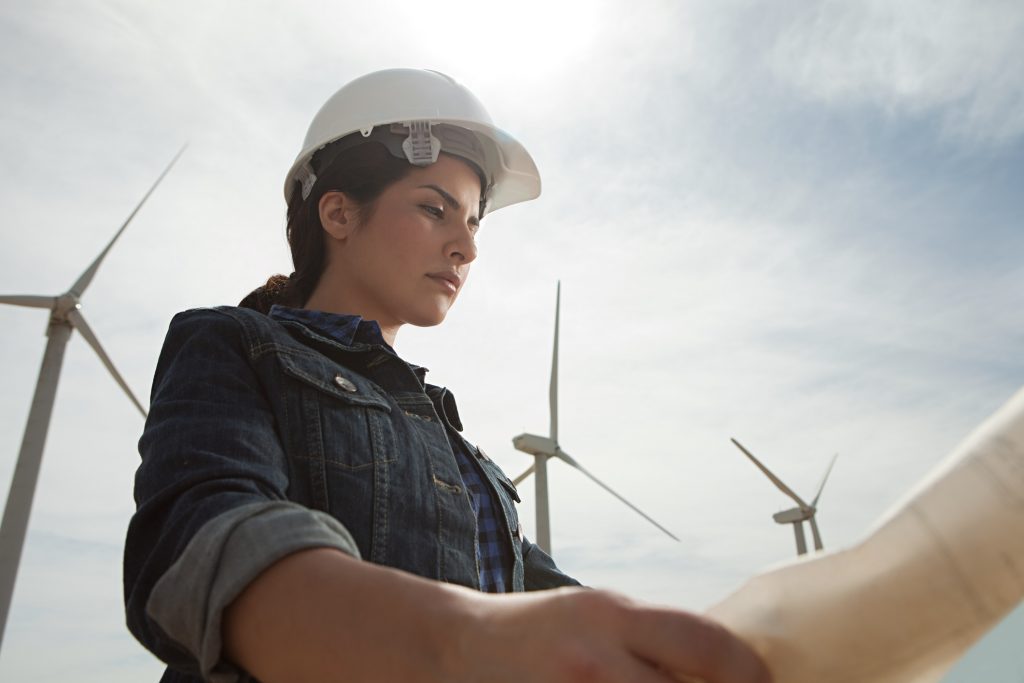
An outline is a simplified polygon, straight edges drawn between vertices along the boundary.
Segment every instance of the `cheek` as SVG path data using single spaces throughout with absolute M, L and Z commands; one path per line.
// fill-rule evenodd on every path
M 391 246 L 403 261 L 429 270 L 444 265 L 444 262 L 439 260 L 444 250 L 444 244 L 437 232 L 432 226 L 425 226 L 413 225 L 399 231 L 395 231 L 392 236 Z
M 418 250 L 415 244 L 415 233 L 399 223 L 372 226 L 376 230 L 371 238 L 372 245 L 367 255 L 374 269 L 395 272 L 411 266 L 416 257 Z

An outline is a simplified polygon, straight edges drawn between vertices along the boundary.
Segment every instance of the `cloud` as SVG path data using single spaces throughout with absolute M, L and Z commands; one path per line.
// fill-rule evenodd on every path
M 31 681 L 38 683 L 64 681 L 71 678 L 92 683 L 127 683 L 143 680 L 156 680 L 163 667 L 137 644 L 125 628 L 119 583 L 121 551 L 120 542 L 89 542 L 67 534 L 35 533 L 23 556 L 16 594 L 4 640 L 4 655 L 0 663 L 0 674 L 6 680 Z
M 997 145 L 1016 139 L 1024 132 L 1024 72 L 1019 67 L 1019 38 L 1024 27 L 1024 7 L 1012 1 L 886 2 L 882 0 L 851 2 L 828 0 L 812 6 L 804 4 L 790 15 L 791 23 L 779 34 L 768 56 L 773 73 L 801 96 L 835 106 L 851 107 L 866 106 L 894 115 L 919 119 L 936 116 L 950 135 L 965 141 Z

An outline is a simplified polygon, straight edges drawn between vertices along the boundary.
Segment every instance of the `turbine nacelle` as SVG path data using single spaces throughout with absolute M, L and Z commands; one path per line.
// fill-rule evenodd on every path
M 70 312 L 82 309 L 79 298 L 71 292 L 67 292 L 57 298 L 51 314 L 51 318 L 62 322 L 67 322 Z
M 556 442 L 550 438 L 527 433 L 523 433 L 513 438 L 513 444 L 516 449 L 534 456 L 542 456 L 555 457 L 558 450 L 558 446 Z
M 816 509 L 810 508 L 803 508 L 797 507 L 791 509 L 778 512 L 773 515 L 774 521 L 781 524 L 793 523 L 805 521 L 813 518 Z

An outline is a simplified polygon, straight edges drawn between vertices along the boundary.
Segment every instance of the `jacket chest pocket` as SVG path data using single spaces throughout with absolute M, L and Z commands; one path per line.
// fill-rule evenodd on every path
M 287 431 L 293 457 L 303 460 L 312 460 L 333 468 L 349 471 L 372 470 L 375 464 L 386 463 L 394 459 L 395 450 L 390 417 L 391 407 L 374 386 L 362 376 L 319 355 L 283 355 L 279 357 L 286 380 Z

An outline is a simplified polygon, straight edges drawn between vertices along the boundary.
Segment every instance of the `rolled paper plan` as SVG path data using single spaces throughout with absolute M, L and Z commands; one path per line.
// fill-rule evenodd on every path
M 757 575 L 708 613 L 738 634 L 762 654 L 778 683 L 928 683 L 936 681 L 983 635 L 1024 600 L 1024 393 L 1023 389 L 983 423 L 876 525 L 861 542 L 848 549 L 816 555 Z

